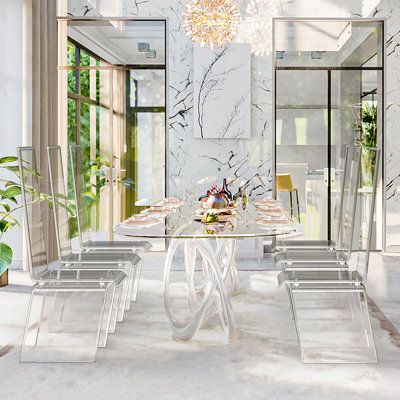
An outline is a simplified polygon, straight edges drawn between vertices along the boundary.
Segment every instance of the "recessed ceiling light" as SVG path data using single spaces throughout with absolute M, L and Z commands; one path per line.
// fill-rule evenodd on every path
M 138 43 L 138 51 L 141 52 L 149 52 L 150 50 L 150 44 L 145 42 L 140 42 L 142 43 Z
M 325 52 L 319 51 L 311 51 L 311 59 L 320 59 L 322 58 L 322 54 Z
M 153 49 L 149 51 L 145 54 L 146 58 L 154 58 L 152 59 L 156 58 L 156 50 Z

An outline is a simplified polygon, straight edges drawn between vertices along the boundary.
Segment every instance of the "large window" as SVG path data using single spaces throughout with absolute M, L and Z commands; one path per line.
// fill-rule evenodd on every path
M 108 91 L 109 81 L 109 71 L 94 68 L 104 66 L 104 62 L 97 56 L 70 39 L 67 44 L 68 66 L 78 67 L 68 70 L 68 144 L 79 144 L 81 149 L 83 166 L 80 172 L 85 178 L 87 189 L 87 195 L 93 198 L 93 209 L 89 214 L 90 229 L 97 230 L 101 229 L 101 207 L 100 202 L 101 192 L 107 181 L 106 172 L 109 165 L 107 157 L 102 150 L 102 137 L 108 135 L 108 116 L 110 108 Z M 68 187 L 69 195 L 73 197 L 73 188 L 72 175 L 68 173 Z M 77 227 L 72 225 L 72 231 L 76 234 Z M 104 175 L 100 174 L 103 169 Z
M 165 20 L 124 19 L 120 21 L 68 19 L 59 19 L 59 33 L 59 141 L 66 160 L 69 145 L 74 144 L 80 145 L 81 153 L 74 172 L 80 182 L 80 191 L 83 195 L 88 217 L 85 222 L 96 238 L 113 239 L 115 225 L 166 196 L 165 166 L 166 162 L 166 24 Z M 73 173 L 68 170 L 68 194 L 73 195 Z

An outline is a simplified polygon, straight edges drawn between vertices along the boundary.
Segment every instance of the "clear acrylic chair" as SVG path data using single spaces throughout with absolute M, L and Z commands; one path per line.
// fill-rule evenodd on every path
M 282 251 L 275 257 L 275 262 L 279 264 L 283 269 L 290 270 L 305 270 L 317 268 L 346 270 L 347 266 L 346 261 L 350 259 L 352 249 L 356 208 L 361 162 L 361 158 L 362 150 L 360 146 L 355 145 L 348 148 L 344 169 L 340 199 L 340 203 L 337 208 L 338 218 L 333 219 L 338 221 L 334 231 L 337 232 L 335 243 L 331 244 L 330 248 L 315 249 L 309 250 L 302 249 Z
M 60 146 L 47 146 L 48 166 L 54 218 L 57 247 L 60 260 L 67 268 L 71 267 L 76 268 L 76 264 L 81 269 L 98 269 L 103 267 L 109 269 L 111 268 L 123 270 L 129 278 L 124 284 L 123 292 L 119 305 L 118 321 L 123 321 L 124 311 L 128 309 L 131 299 L 129 289 L 133 284 L 137 266 L 141 260 L 139 256 L 131 252 L 101 252 L 93 251 L 89 253 L 85 252 L 80 252 L 76 253 L 72 251 L 71 234 L 70 228 L 72 219 L 75 218 L 75 209 L 71 207 L 71 200 L 67 198 L 67 194 L 64 178 L 64 166 L 62 160 Z
M 332 235 L 331 234 L 332 240 L 280 240 L 277 242 L 276 249 L 281 252 L 303 250 L 307 251 L 314 250 L 328 251 L 333 250 L 338 242 L 339 230 L 339 222 L 341 218 L 341 214 L 343 201 L 343 190 L 345 170 L 348 156 L 348 145 L 344 145 L 339 147 L 339 173 L 336 177 L 336 185 L 339 189 L 337 195 L 334 196 L 332 225 L 331 229 Z
M 152 246 L 149 241 L 106 241 L 92 240 L 91 235 L 91 225 L 89 219 L 91 209 L 90 204 L 86 196 L 88 182 L 84 172 L 91 166 L 85 162 L 81 149 L 80 145 L 69 145 L 69 157 L 70 161 L 69 166 L 73 184 L 75 205 L 76 205 L 76 212 L 79 242 L 82 251 L 90 252 L 93 251 L 118 252 L 129 252 L 131 251 L 139 256 L 141 260 L 137 266 L 135 277 L 134 281 L 130 288 L 130 297 L 132 301 L 136 301 L 138 292 L 140 278 L 144 256 L 150 250 Z
M 108 334 L 116 323 L 117 310 L 115 300 L 126 277 L 123 271 L 111 271 L 104 268 L 99 270 L 83 271 L 76 269 L 66 270 L 61 262 L 48 263 L 42 217 L 41 202 L 44 198 L 40 193 L 39 179 L 34 147 L 20 147 L 18 152 L 25 234 L 27 246 L 29 273 L 34 284 L 32 289 L 20 357 L 20 362 L 94 362 L 97 348 L 106 346 Z
M 377 362 L 377 357 L 368 305 L 368 299 L 365 284 L 368 274 L 370 250 L 372 236 L 380 151 L 376 148 L 370 148 L 368 154 L 370 168 L 374 169 L 372 187 L 368 190 L 359 190 L 361 214 L 359 246 L 357 260 L 354 265 L 348 262 L 348 270 L 284 271 L 278 275 L 278 283 L 286 288 L 301 352 L 302 361 L 306 363 L 362 363 Z

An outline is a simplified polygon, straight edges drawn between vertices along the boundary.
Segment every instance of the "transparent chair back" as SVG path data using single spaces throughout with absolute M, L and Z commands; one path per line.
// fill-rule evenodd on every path
M 85 172 L 90 166 L 89 164 L 85 164 L 80 145 L 69 145 L 69 167 L 68 171 L 72 179 L 73 185 L 78 231 L 79 238 L 81 247 L 91 239 L 91 225 L 90 221 L 91 205 L 87 196 L 87 186 L 90 185 L 85 176 Z
M 340 276 L 344 276 L 342 272 L 334 278 L 330 278 L 328 271 L 323 282 L 311 284 L 296 284 L 290 288 L 289 293 L 293 316 L 301 350 L 302 361 L 306 363 L 356 363 L 377 362 L 377 356 L 368 305 L 368 299 L 365 288 L 362 284 L 367 278 L 369 260 L 370 246 L 372 237 L 378 175 L 380 150 L 375 147 L 364 151 L 363 159 L 364 169 L 372 171 L 371 186 L 358 188 L 355 194 L 358 198 L 357 203 L 361 216 L 361 220 L 357 220 L 357 225 L 361 225 L 358 254 L 356 264 L 357 274 L 353 274 L 353 267 L 348 279 L 353 283 L 341 283 Z M 344 204 L 353 202 L 353 192 L 346 184 Z M 354 160 L 349 164 L 355 164 L 358 158 L 359 151 L 357 147 L 350 150 L 349 158 Z M 343 208 L 344 217 L 346 212 L 351 211 L 351 207 L 347 206 Z M 343 235 L 349 234 L 350 230 L 346 228 Z M 349 176 L 354 174 L 350 171 L 346 171 Z M 355 182 L 357 178 L 353 178 L 348 181 Z M 350 243 L 350 235 L 346 238 Z M 354 223 L 355 217 L 351 217 Z
M 359 197 L 360 199 L 360 215 L 361 221 L 358 248 L 357 265 L 356 265 L 358 274 L 364 282 L 367 280 L 371 245 L 374 222 L 374 215 L 376 200 L 377 184 L 378 186 L 380 152 L 380 148 L 371 148 L 363 151 L 363 158 L 362 162 L 364 166 L 364 170 L 370 171 L 372 176 L 371 185 L 366 187 L 361 188 Z
M 91 362 L 95 360 L 96 352 L 98 346 L 104 347 L 106 344 L 112 316 L 117 314 L 114 304 L 114 295 L 116 290 L 109 272 L 100 275 L 97 271 L 69 271 L 61 269 L 49 269 L 41 207 L 46 205 L 47 195 L 41 193 L 39 184 L 42 179 L 38 172 L 34 147 L 18 147 L 19 169 L 27 246 L 29 271 L 31 279 L 36 282 L 32 289 L 25 328 L 20 357 L 20 362 Z
M 47 257 L 45 237 L 42 217 L 40 187 L 39 180 L 42 179 L 38 172 L 35 151 L 34 147 L 23 147 L 18 149 L 19 168 L 21 187 L 21 193 L 25 224 L 25 231 L 27 243 L 28 263 L 30 276 L 33 281 L 39 280 L 41 275 L 47 271 L 48 257 Z
M 333 197 L 333 205 L 332 203 L 333 210 L 331 230 L 331 238 L 335 245 L 339 243 L 341 214 L 343 201 L 344 185 L 345 180 L 344 179 L 349 147 L 348 145 L 344 145 L 339 147 L 338 151 L 339 153 L 339 159 L 338 172 L 335 177 L 335 187 L 332 189 L 336 189 L 335 194 Z
M 341 197 L 341 207 L 339 223 L 339 232 L 337 250 L 341 250 L 343 259 L 348 260 L 350 257 L 352 249 L 353 238 L 357 200 L 361 160 L 361 146 L 356 145 L 349 147 L 343 175 L 343 181 Z
M 72 252 L 71 244 L 70 225 L 74 217 L 76 219 L 74 203 L 67 197 L 64 176 L 64 167 L 62 161 L 60 146 L 48 146 L 47 149 L 48 155 L 49 171 L 50 185 L 52 197 L 55 224 L 56 238 L 59 256 L 62 260 L 68 257 Z

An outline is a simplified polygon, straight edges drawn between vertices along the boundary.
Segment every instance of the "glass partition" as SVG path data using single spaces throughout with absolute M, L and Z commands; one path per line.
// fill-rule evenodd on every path
M 129 102 L 127 103 L 126 116 L 127 145 L 126 176 L 130 182 L 137 182 L 136 186 L 126 185 L 126 214 L 135 213 L 165 197 L 165 186 L 164 182 L 165 168 L 165 133 L 166 129 L 165 122 L 165 69 L 155 69 L 150 65 L 147 69 L 132 69 L 127 72 Z
M 278 89 L 276 95 L 276 165 L 277 183 L 283 174 L 289 174 L 293 187 L 298 192 L 298 204 L 292 204 L 297 201 L 292 194 L 289 187 L 277 186 L 277 196 L 284 201 L 287 205 L 300 220 L 305 234 L 308 239 L 327 239 L 327 195 L 328 186 L 326 181 L 327 151 L 328 140 L 327 131 L 328 90 L 326 71 L 292 70 L 278 70 L 276 74 L 276 84 Z M 300 209 L 300 215 L 296 214 L 296 208 Z
M 343 146 L 358 143 L 363 147 L 362 170 L 359 193 L 370 190 L 373 172 L 366 161 L 369 148 L 377 146 L 382 148 L 383 82 L 383 20 L 290 19 L 277 17 L 274 21 L 275 105 L 276 180 L 277 196 L 283 200 L 299 220 L 301 228 L 299 239 L 332 240 L 337 216 L 335 204 L 340 200 Z M 374 225 L 374 248 L 381 249 L 382 213 L 382 200 L 376 206 L 376 221 Z M 289 175 L 293 187 L 287 188 L 280 186 L 281 175 Z M 292 190 L 298 193 L 297 199 L 291 194 Z

